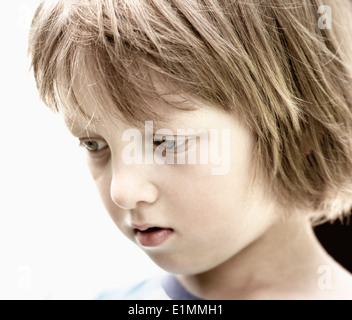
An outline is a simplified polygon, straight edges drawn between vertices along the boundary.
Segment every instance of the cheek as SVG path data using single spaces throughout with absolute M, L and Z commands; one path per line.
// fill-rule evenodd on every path
M 102 179 L 105 179 L 109 174 L 108 170 L 107 169 L 110 165 L 110 161 L 111 161 L 109 156 L 108 154 L 100 158 L 93 158 L 88 155 L 87 155 L 86 159 L 86 163 L 92 177 L 96 184 Z
M 124 216 L 120 213 L 124 210 L 120 208 L 112 201 L 110 190 L 111 186 L 112 176 L 110 166 L 106 164 L 106 160 L 103 164 L 103 159 L 100 164 L 95 160 L 88 159 L 87 164 L 92 177 L 96 185 L 99 194 L 103 204 L 108 213 L 117 226 L 120 222 L 119 217 Z
M 117 206 L 112 200 L 110 193 L 110 187 L 111 179 L 109 178 L 102 178 L 102 177 L 94 181 L 95 182 L 97 187 L 103 204 L 106 210 L 116 226 L 120 227 L 122 223 L 122 220 L 124 216 L 123 212 L 125 212 L 125 210 Z
M 209 238 L 216 237 L 225 232 L 228 232 L 230 228 L 235 229 L 241 220 L 241 225 L 246 216 L 243 207 L 245 205 L 246 185 L 242 179 L 234 178 L 233 175 L 220 176 L 193 175 L 191 179 L 184 179 L 178 183 L 172 184 L 171 188 L 166 186 L 163 190 L 164 196 L 167 200 L 167 208 L 166 212 L 170 212 L 169 217 L 171 221 L 175 223 L 175 227 L 179 226 L 180 230 L 186 234 L 191 235 L 195 235 L 201 241 L 207 242 Z
M 255 237 L 257 231 L 253 224 L 259 223 L 257 207 L 262 200 L 260 192 L 251 188 L 252 176 L 252 145 L 250 139 L 237 139 L 236 147 L 231 154 L 231 164 L 229 172 L 225 175 L 210 175 L 208 166 L 201 166 L 182 170 L 177 177 L 171 175 L 172 186 L 165 186 L 164 194 L 169 201 L 168 207 L 172 213 L 172 219 L 188 234 L 195 234 L 197 239 L 206 243 L 211 239 L 217 244 L 221 238 L 226 243 L 230 239 L 240 246 L 240 242 L 244 242 L 248 239 Z

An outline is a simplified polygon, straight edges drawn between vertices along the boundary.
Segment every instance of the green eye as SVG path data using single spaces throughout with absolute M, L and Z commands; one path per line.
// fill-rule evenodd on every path
M 100 151 L 105 148 L 107 147 L 107 143 L 103 142 L 105 141 L 93 140 L 83 140 L 80 142 L 80 146 L 85 148 L 86 149 L 90 152 L 96 152 Z
M 160 140 L 156 139 L 154 140 L 154 144 L 158 146 L 161 145 L 166 149 L 176 149 L 180 147 L 185 144 L 186 140 L 184 139 L 165 139 L 165 138 Z
M 165 148 L 166 149 L 175 149 L 179 147 L 183 144 L 184 144 L 184 141 L 180 140 L 165 140 L 167 139 L 163 140 L 162 139 L 161 143 Z

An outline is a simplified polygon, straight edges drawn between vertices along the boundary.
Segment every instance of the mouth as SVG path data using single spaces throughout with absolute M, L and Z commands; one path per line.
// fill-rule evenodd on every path
M 134 228 L 135 235 L 137 240 L 141 246 L 150 247 L 155 247 L 160 245 L 166 241 L 171 235 L 173 233 L 173 229 L 169 228 L 165 228 L 154 226 L 151 227 L 147 226 L 142 226 L 138 227 Z

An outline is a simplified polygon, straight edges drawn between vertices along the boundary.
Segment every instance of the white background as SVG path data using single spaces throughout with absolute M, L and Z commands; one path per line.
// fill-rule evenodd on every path
M 86 167 L 83 150 L 78 148 L 78 143 L 68 132 L 60 118 L 48 110 L 39 99 L 27 57 L 27 42 L 29 26 L 39 0 L 0 1 L 0 33 L 1 37 L 0 66 L 0 245 L 0 299 L 92 299 L 102 290 L 141 280 L 160 271 L 141 250 L 124 237 L 113 223 L 100 202 L 97 191 Z

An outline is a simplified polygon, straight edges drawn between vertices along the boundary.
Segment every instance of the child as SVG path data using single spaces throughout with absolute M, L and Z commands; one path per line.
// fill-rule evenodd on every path
M 123 294 L 119 291 L 103 294 L 102 299 L 352 299 L 352 276 L 327 254 L 314 235 L 311 225 L 343 217 L 351 211 L 352 201 L 352 2 L 348 0 L 334 1 L 311 0 L 294 2 L 286 0 L 245 1 L 229 0 L 79 0 L 42 1 L 32 23 L 29 47 L 35 76 L 41 97 L 48 106 L 60 113 L 72 133 L 87 150 L 88 165 L 108 213 L 122 232 L 146 252 L 155 263 L 166 271 L 166 275 L 142 283 Z

